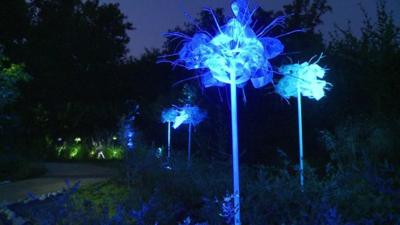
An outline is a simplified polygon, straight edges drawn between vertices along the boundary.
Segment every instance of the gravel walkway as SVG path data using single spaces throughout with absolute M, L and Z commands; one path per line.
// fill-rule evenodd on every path
M 5 184 L 0 185 L 0 203 L 13 203 L 26 198 L 28 193 L 32 193 L 36 195 L 40 195 L 60 190 L 66 186 L 65 181 L 68 178 L 72 184 L 80 180 L 81 185 L 86 185 L 100 182 L 108 180 L 112 176 L 116 175 L 117 171 L 111 168 L 87 163 L 44 163 L 48 171 L 47 174 L 42 177 Z

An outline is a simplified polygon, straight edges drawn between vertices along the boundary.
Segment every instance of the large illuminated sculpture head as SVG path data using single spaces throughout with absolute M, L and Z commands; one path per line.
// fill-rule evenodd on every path
M 184 45 L 178 53 L 179 58 L 174 61 L 160 60 L 162 62 L 169 62 L 175 65 L 182 66 L 190 70 L 197 69 L 202 69 L 202 82 L 205 87 L 220 86 L 234 82 L 239 87 L 243 87 L 246 82 L 250 80 L 255 88 L 260 88 L 272 82 L 273 75 L 273 71 L 270 60 L 278 56 L 284 51 L 284 47 L 280 40 L 276 38 L 266 36 L 275 27 L 284 25 L 284 17 L 279 17 L 270 24 L 262 29 L 257 34 L 251 27 L 252 20 L 251 18 L 255 11 L 249 11 L 247 0 L 239 0 L 233 2 L 231 6 L 233 12 L 235 16 L 231 19 L 223 26 L 219 25 L 213 12 L 209 10 L 215 21 L 217 33 L 213 35 L 205 31 L 201 30 L 192 37 L 179 33 L 169 33 L 168 36 L 175 36 L 184 39 Z
M 326 69 L 322 68 L 316 63 L 305 62 L 301 64 L 295 64 L 287 65 L 280 67 L 279 72 L 285 76 L 281 79 L 276 87 L 276 90 L 278 94 L 287 99 L 291 97 L 298 97 L 299 91 L 302 96 L 307 97 L 311 99 L 319 100 L 325 96 L 325 91 L 330 84 L 323 80 L 322 80 L 325 76 Z

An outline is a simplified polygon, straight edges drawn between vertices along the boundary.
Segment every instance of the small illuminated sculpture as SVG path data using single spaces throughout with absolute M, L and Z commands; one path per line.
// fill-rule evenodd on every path
M 174 60 L 169 60 L 164 57 L 158 62 L 166 62 L 192 70 L 199 69 L 202 73 L 202 82 L 205 87 L 230 85 L 231 99 L 232 148 L 234 200 L 235 208 L 237 208 L 235 215 L 235 225 L 240 225 L 240 203 L 238 137 L 237 114 L 237 87 L 243 88 L 249 79 L 255 88 L 261 88 L 271 83 L 273 76 L 273 70 L 270 60 L 281 54 L 284 50 L 284 46 L 278 38 L 301 30 L 297 30 L 281 35 L 274 37 L 265 36 L 276 27 L 284 25 L 285 16 L 279 17 L 256 33 L 252 28 L 252 17 L 256 10 L 250 11 L 248 0 L 236 0 L 230 5 L 235 17 L 230 19 L 224 26 L 220 26 L 212 10 L 208 10 L 211 14 L 215 22 L 217 33 L 213 35 L 199 28 L 199 30 L 193 37 L 177 32 L 167 34 L 167 37 L 175 37 L 182 38 L 184 42 L 182 49 L 178 53 L 178 59 Z
M 187 158 L 188 162 L 188 165 L 190 165 L 191 157 L 191 139 L 192 129 L 193 125 L 195 127 L 205 119 L 207 114 L 202 110 L 199 107 L 195 106 L 186 105 L 183 107 L 179 108 L 179 114 L 176 118 L 174 123 L 173 128 L 176 129 L 182 124 L 187 124 L 189 125 L 188 136 L 188 154 Z
M 129 151 L 133 150 L 134 146 L 134 130 L 131 124 L 127 122 L 124 127 L 124 138 L 126 146 Z
M 302 114 L 302 105 L 301 96 L 307 97 L 311 99 L 319 100 L 325 96 L 325 92 L 330 84 L 323 80 L 325 75 L 326 69 L 322 68 L 317 64 L 320 59 L 318 59 L 315 63 L 305 62 L 301 64 L 294 64 L 282 66 L 278 71 L 284 76 L 279 82 L 276 88 L 277 93 L 286 99 L 293 97 L 297 97 L 298 105 L 298 118 L 299 140 L 299 150 L 300 170 L 299 168 L 300 176 L 300 183 L 302 190 L 304 187 L 303 144 Z
M 175 108 L 170 108 L 163 111 L 162 114 L 161 118 L 163 123 L 167 123 L 168 125 L 168 139 L 167 156 L 168 160 L 170 159 L 171 145 L 171 123 L 174 123 L 179 114 L 178 110 Z

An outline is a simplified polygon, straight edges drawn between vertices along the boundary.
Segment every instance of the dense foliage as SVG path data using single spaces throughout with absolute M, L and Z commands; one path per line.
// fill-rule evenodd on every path
M 300 188 L 296 165 L 289 161 L 285 152 L 280 152 L 279 166 L 242 167 L 242 215 L 244 224 L 260 225 L 271 224 L 290 224 L 353 225 L 376 224 L 398 224 L 400 220 L 400 178 L 392 175 L 400 173 L 399 160 L 399 153 L 392 150 L 400 148 L 400 142 L 390 137 L 399 133 L 399 127 L 388 120 L 369 120 L 361 119 L 357 121 L 348 121 L 342 124 L 332 133 L 326 131 L 321 133 L 321 139 L 331 157 L 324 176 L 319 176 L 311 166 L 306 167 L 306 185 L 303 192 Z M 230 224 L 231 198 L 229 194 L 230 181 L 230 165 L 219 161 L 194 161 L 191 168 L 187 168 L 184 157 L 175 157 L 171 169 L 167 169 L 163 163 L 165 158 L 158 158 L 155 150 L 147 147 L 140 147 L 134 154 L 133 160 L 127 161 L 133 176 L 127 177 L 122 166 L 121 176 L 113 181 L 81 189 L 60 200 L 40 204 L 44 207 L 26 207 L 20 212 L 40 224 L 51 224 L 56 221 L 61 224 L 177 224 L 189 217 L 194 223 L 209 224 Z

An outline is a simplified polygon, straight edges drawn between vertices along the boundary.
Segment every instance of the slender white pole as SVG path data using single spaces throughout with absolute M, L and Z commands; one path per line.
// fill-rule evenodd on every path
M 167 156 L 168 160 L 170 159 L 171 143 L 171 122 L 168 122 L 168 152 Z
M 187 157 L 188 163 L 188 165 L 190 165 L 191 157 L 191 133 L 192 127 L 191 123 L 189 123 L 189 127 L 188 138 L 188 157 L 187 155 L 188 159 Z
M 235 74 L 231 74 L 231 81 L 230 85 L 231 97 L 231 115 L 232 137 L 232 150 L 233 176 L 234 196 L 235 216 L 234 220 L 236 225 L 241 225 L 240 218 L 240 202 L 239 171 L 238 136 L 237 112 L 237 97 L 236 76 L 233 75 Z
M 298 87 L 298 94 L 297 98 L 298 102 L 298 122 L 299 140 L 299 151 L 300 169 L 300 182 L 301 188 L 303 191 L 304 185 L 304 179 L 303 154 L 303 135 L 302 116 L 302 98 L 300 89 Z

